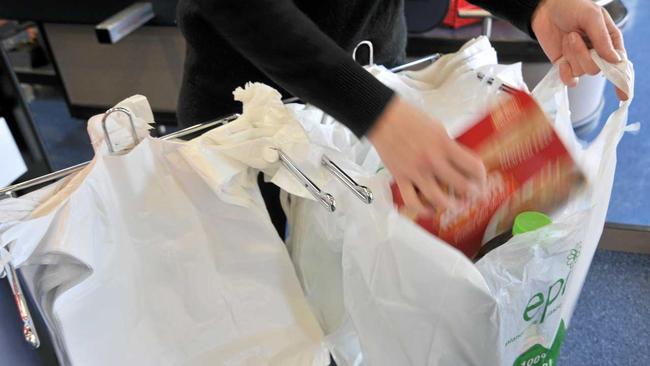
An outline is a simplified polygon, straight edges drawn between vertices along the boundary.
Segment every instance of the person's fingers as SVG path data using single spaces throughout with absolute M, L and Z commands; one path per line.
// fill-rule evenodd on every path
M 459 171 L 456 167 L 452 165 L 453 163 L 444 159 L 436 159 L 431 163 L 433 164 L 437 181 L 447 185 L 452 192 L 457 196 L 465 196 L 479 189 L 478 185 L 474 183 Z
M 572 32 L 567 36 L 570 38 L 569 42 L 571 46 L 574 56 L 584 72 L 590 75 L 595 75 L 599 73 L 600 69 L 593 60 L 589 51 L 584 41 L 580 35 L 576 32 Z
M 457 168 L 467 177 L 475 181 L 478 185 L 483 186 L 487 180 L 487 174 L 485 166 L 481 160 L 475 154 L 465 147 L 453 141 L 448 148 L 449 156 L 453 165 Z
M 625 52 L 624 40 L 621 32 L 607 11 L 603 7 L 602 11 L 606 26 L 611 38 L 614 49 Z M 618 98 L 623 101 L 627 100 L 628 96 L 621 89 L 615 88 L 616 93 Z
M 596 6 L 588 9 L 594 9 L 581 14 L 581 25 L 590 41 L 596 51 L 602 58 L 611 63 L 615 63 L 620 62 L 620 58 L 614 49 L 611 36 L 606 23 L 604 14 L 600 7 Z
M 409 180 L 401 178 L 395 178 L 395 181 L 399 189 L 402 199 L 407 210 L 407 212 L 412 213 L 415 215 L 427 211 L 424 205 L 421 201 L 413 184 Z
M 568 86 L 570 87 L 574 87 L 576 86 L 578 82 L 578 78 L 577 78 L 573 76 L 573 72 L 569 63 L 565 60 L 560 60 L 559 67 L 560 77 L 563 83 Z
M 612 44 L 615 50 L 625 50 L 624 41 L 622 34 L 619 28 L 618 28 L 608 12 L 603 8 L 601 7 L 606 27 L 611 39 Z
M 426 199 L 431 206 L 442 208 L 450 208 L 454 206 L 454 204 L 450 196 L 442 191 L 439 184 L 433 175 L 427 174 L 417 174 L 413 180 L 417 188 Z
M 564 59 L 569 63 L 573 77 L 577 78 L 583 75 L 584 71 L 581 66 L 576 54 L 574 50 L 574 46 L 571 35 L 573 33 L 570 33 L 563 37 L 562 43 L 563 53 Z

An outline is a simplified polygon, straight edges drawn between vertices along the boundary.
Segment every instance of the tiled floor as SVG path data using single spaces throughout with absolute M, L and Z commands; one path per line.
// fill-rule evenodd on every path
M 616 365 L 650 365 L 650 256 L 603 251 L 599 251 L 595 256 L 562 350 L 560 365 L 570 366 L 577 365 L 601 366 Z M 627 50 L 636 67 L 636 99 L 630 111 L 630 120 L 644 123 L 639 134 L 626 136 L 619 147 L 618 168 L 608 217 L 608 221 L 641 225 L 650 225 L 650 131 L 650 121 L 646 117 L 650 112 L 650 75 L 646 71 L 650 64 L 650 42 L 646 39 L 650 33 L 650 7 L 643 7 L 638 0 L 625 0 L 625 4 L 632 10 L 633 15 L 625 30 Z M 46 147 L 52 157 L 55 168 L 61 168 L 89 159 L 92 153 L 83 122 L 71 119 L 62 100 L 39 100 L 32 104 L 32 111 L 43 136 L 47 136 Z M 5 281 L 0 284 L 0 366 L 34 366 L 44 364 L 21 340 L 18 322 Z M 617 103 L 612 88 L 608 86 L 604 117 L 614 109 Z

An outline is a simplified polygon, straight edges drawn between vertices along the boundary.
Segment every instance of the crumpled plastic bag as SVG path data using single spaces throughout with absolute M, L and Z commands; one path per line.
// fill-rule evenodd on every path
M 310 156 L 309 139 L 292 109 L 286 107 L 282 102 L 280 93 L 265 84 L 257 83 L 248 83 L 245 88 L 238 88 L 234 92 L 235 99 L 243 103 L 243 113 L 236 119 L 219 128 L 207 132 L 196 139 L 197 143 L 219 152 L 228 159 L 223 159 L 218 163 L 224 165 L 211 173 L 217 173 L 242 170 L 245 166 L 264 173 L 266 180 L 283 187 L 291 193 L 303 197 L 310 198 L 310 194 L 280 162 L 277 150 L 281 150 L 299 165 L 314 158 Z M 309 169 L 310 164 L 307 164 L 305 173 L 314 179 L 316 183 L 320 182 L 318 169 Z M 244 183 L 240 180 L 229 185 L 236 190 Z M 221 182 L 225 178 L 218 178 Z

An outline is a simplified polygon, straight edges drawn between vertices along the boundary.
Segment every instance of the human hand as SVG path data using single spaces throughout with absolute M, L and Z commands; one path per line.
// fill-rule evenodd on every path
M 384 111 L 367 136 L 375 147 L 387 169 L 391 172 L 399 188 L 406 207 L 409 211 L 417 213 L 432 213 L 431 205 L 443 208 L 448 208 L 454 205 L 456 199 L 445 192 L 444 186 L 448 186 L 449 190 L 460 196 L 481 190 L 486 180 L 486 171 L 482 161 L 469 150 L 451 139 L 442 125 L 399 97 L 394 97 Z M 422 194 L 428 203 L 422 201 L 418 192 Z
M 610 16 L 605 10 L 590 0 L 543 0 L 538 7 L 533 15 L 532 22 L 532 28 L 542 48 L 550 60 L 554 63 L 560 60 L 560 75 L 563 82 L 569 86 L 577 85 L 579 77 L 585 74 L 596 75 L 600 70 L 591 57 L 587 46 L 592 46 L 603 59 L 611 63 L 621 62 L 616 50 L 624 51 L 624 44 L 622 35 Z M 622 91 L 616 90 L 619 99 L 626 101 L 627 97 Z

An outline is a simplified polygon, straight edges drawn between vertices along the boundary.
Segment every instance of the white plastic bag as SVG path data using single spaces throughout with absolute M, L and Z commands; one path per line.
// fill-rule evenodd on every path
M 323 191 L 334 194 L 338 207 L 334 213 L 324 209 L 322 205 L 310 197 L 303 197 L 285 194 L 287 190 L 283 185 L 283 207 L 287 216 L 288 230 L 287 245 L 306 297 L 325 334 L 325 341 L 337 365 L 342 366 L 362 365 L 362 357 L 357 335 L 352 323 L 344 309 L 341 259 L 342 251 L 344 221 L 347 217 L 346 201 L 358 199 L 351 191 L 320 165 L 320 159 L 324 154 L 353 177 L 357 177 L 360 166 L 364 166 L 367 172 L 375 172 L 380 163 L 374 150 L 366 139 L 360 140 L 347 128 L 313 106 L 296 104 L 291 104 L 286 107 L 291 109 L 303 127 L 309 139 L 309 155 L 313 158 L 303 161 L 302 167 L 313 175 L 319 186 Z
M 603 229 L 616 165 L 616 147 L 626 128 L 628 107 L 632 99 L 634 81 L 632 65 L 626 59 L 618 65 L 609 65 L 592 53 L 607 78 L 630 96 L 610 117 L 598 138 L 583 150 L 571 131 L 566 89 L 561 83 L 557 67 L 553 68 L 533 93 L 547 113 L 554 118 L 556 128 L 588 176 L 588 188 L 574 195 L 569 203 L 553 217 L 554 224 L 536 231 L 518 236 L 488 254 L 475 265 L 462 254 L 398 214 L 392 206 L 388 175 L 379 174 L 367 180 L 378 198 L 371 207 L 355 202 L 350 211 L 343 247 L 343 277 L 345 306 L 353 321 L 361 342 L 365 361 L 369 365 L 459 365 L 548 366 L 556 364 L 560 345 Z
M 417 71 L 405 71 L 398 74 L 393 73 L 381 66 L 374 66 L 369 70 L 381 81 L 396 91 L 404 99 L 418 107 L 443 124 L 451 136 L 456 136 L 463 132 L 485 114 L 489 107 L 499 102 L 501 93 L 499 89 L 502 83 L 523 90 L 527 90 L 521 71 L 521 64 L 501 65 L 497 63 L 497 56 L 487 37 L 481 36 L 465 43 L 457 52 L 444 55 L 431 65 Z M 483 75 L 482 79 L 477 75 Z
M 356 218 L 350 214 L 346 208 L 348 201 L 357 199 L 342 185 L 331 177 L 320 181 L 324 190 L 334 194 L 340 208 L 334 213 L 325 212 L 314 200 L 292 196 L 289 203 L 285 204 L 290 231 L 287 241 L 293 262 L 306 295 L 324 332 L 335 361 L 341 366 L 359 365 L 362 360 L 361 352 L 355 330 L 345 310 L 343 300 L 342 255 L 343 237 L 347 221 L 355 222 Z M 485 36 L 468 41 L 457 53 L 444 55 L 433 64 L 415 72 L 410 71 L 396 74 L 381 66 L 373 66 L 368 71 L 410 102 L 444 123 L 450 133 L 457 133 L 481 116 L 489 106 L 499 101 L 501 94 L 498 88 L 503 81 L 525 89 L 519 64 L 506 66 L 497 64 L 496 53 Z M 313 107 L 290 106 L 305 129 L 311 143 L 310 150 L 329 155 L 349 174 L 356 178 L 375 173 L 381 165 L 380 159 L 370 144 L 365 140 L 359 140 L 346 128 Z M 477 71 L 487 76 L 482 80 L 477 77 Z M 489 77 L 497 79 L 490 83 L 486 82 Z
M 62 182 L 20 198 L 0 201 L 0 243 L 9 249 L 14 264 L 21 267 L 59 348 L 62 364 L 76 365 L 328 365 L 329 356 L 322 346 L 322 334 L 304 298 L 285 248 L 272 225 L 255 181 L 256 171 L 224 154 L 223 150 L 233 150 L 225 143 L 218 148 L 201 142 L 169 142 L 146 137 L 148 104 L 140 98 L 128 108 L 136 115 L 136 128 L 143 139 L 133 150 L 116 155 L 105 155 L 102 134 L 96 134 L 99 116 L 90 120 L 89 129 L 97 154 L 87 168 Z M 115 145 L 121 148 L 131 142 L 128 131 L 123 135 L 125 116 L 113 113 L 108 121 Z
M 331 177 L 319 187 L 326 192 L 333 193 L 337 203 L 337 209 L 334 213 L 324 209 L 320 203 L 310 199 L 291 196 L 284 205 L 290 231 L 286 241 L 299 279 L 306 297 L 323 330 L 328 347 L 338 366 L 360 365 L 361 361 L 360 347 L 352 324 L 344 309 L 341 259 L 342 251 L 344 221 L 347 217 L 345 201 L 358 199 L 339 182 Z M 343 159 L 337 159 L 334 150 L 323 149 L 322 151 L 339 164 L 343 170 L 349 173 L 354 171 Z

